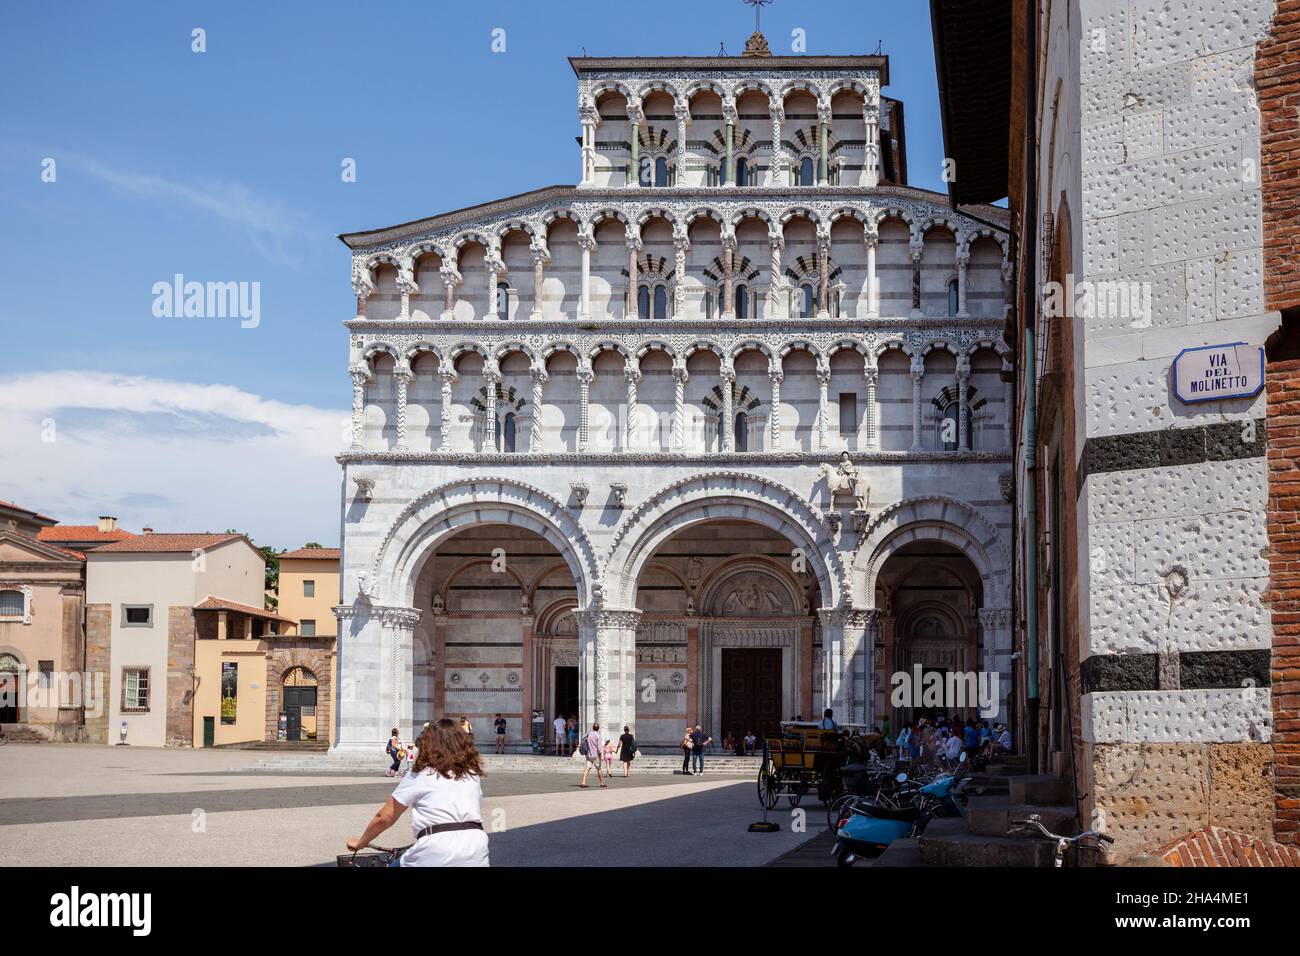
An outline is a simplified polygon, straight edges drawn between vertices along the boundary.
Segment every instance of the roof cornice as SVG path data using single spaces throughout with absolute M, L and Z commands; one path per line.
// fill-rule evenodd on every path
M 777 70 L 786 71 L 841 69 L 848 71 L 872 70 L 879 73 L 882 85 L 889 85 L 888 71 L 889 59 L 887 55 L 818 55 L 814 56 L 782 56 L 760 57 L 723 56 L 605 57 L 569 57 L 568 61 L 576 75 L 589 71 L 721 70 L 742 73 Z

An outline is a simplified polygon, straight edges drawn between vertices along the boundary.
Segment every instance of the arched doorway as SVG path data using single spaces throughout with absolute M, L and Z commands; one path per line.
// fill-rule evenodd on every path
M 294 666 L 284 673 L 282 680 L 282 706 L 285 719 L 285 739 L 291 741 L 318 739 L 317 707 L 318 681 L 315 674 L 304 666 Z
M 659 747 L 674 747 L 686 725 L 700 725 L 717 740 L 716 754 L 728 732 L 739 742 L 750 731 L 759 735 L 775 728 L 779 720 L 812 715 L 821 704 L 820 635 L 812 610 L 822 603 L 816 577 L 791 557 L 796 546 L 780 533 L 754 521 L 718 518 L 688 525 L 659 543 L 643 566 L 635 591 L 641 615 L 636 634 L 636 731 L 638 739 Z
M 957 700 L 946 693 L 938 696 L 925 693 L 927 688 L 947 688 L 961 676 L 982 671 L 983 649 L 978 613 L 983 602 L 982 581 L 974 562 L 956 546 L 940 540 L 914 540 L 892 551 L 881 567 L 875 581 L 875 603 L 879 612 L 877 662 L 877 714 L 889 714 L 891 729 L 924 717 L 933 720 L 979 718 L 977 702 L 967 696 Z M 895 679 L 895 675 L 905 675 L 906 683 Z
M 24 697 L 23 693 L 25 668 L 17 656 L 11 653 L 0 653 L 0 724 L 15 724 L 21 721 L 21 704 Z

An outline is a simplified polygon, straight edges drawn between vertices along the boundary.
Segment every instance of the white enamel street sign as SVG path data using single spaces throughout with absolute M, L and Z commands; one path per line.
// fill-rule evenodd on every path
M 1238 342 L 1185 349 L 1175 357 L 1172 368 L 1174 394 L 1183 404 L 1255 396 L 1262 390 L 1264 379 L 1264 351 L 1262 347 Z

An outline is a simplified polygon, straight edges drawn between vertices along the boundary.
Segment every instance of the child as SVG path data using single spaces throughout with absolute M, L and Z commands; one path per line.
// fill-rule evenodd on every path
M 611 740 L 607 739 L 604 743 L 603 752 L 603 756 L 607 777 L 612 776 L 612 764 L 614 752 Z

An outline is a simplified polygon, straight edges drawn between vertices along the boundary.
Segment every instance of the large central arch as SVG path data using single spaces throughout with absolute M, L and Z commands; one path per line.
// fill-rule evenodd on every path
M 693 524 L 723 518 L 752 521 L 781 534 L 802 551 L 809 571 L 816 576 L 824 603 L 829 607 L 837 607 L 845 594 L 845 571 L 835 544 L 826 530 L 822 512 L 793 490 L 774 481 L 749 473 L 719 471 L 698 475 L 669 484 L 651 496 L 627 516 L 614 533 L 604 575 L 605 603 L 629 608 L 635 604 L 635 585 L 645 564 L 658 546 L 672 535 Z
M 444 539 L 472 525 L 501 524 L 522 528 L 538 534 L 555 547 L 572 572 L 583 607 L 590 602 L 596 574 L 596 555 L 584 530 L 568 509 L 551 495 L 530 485 L 500 478 L 470 478 L 442 484 L 413 500 L 394 520 L 378 545 L 371 566 L 372 600 L 380 604 L 407 607 L 413 604 L 416 579 L 424 560 Z

